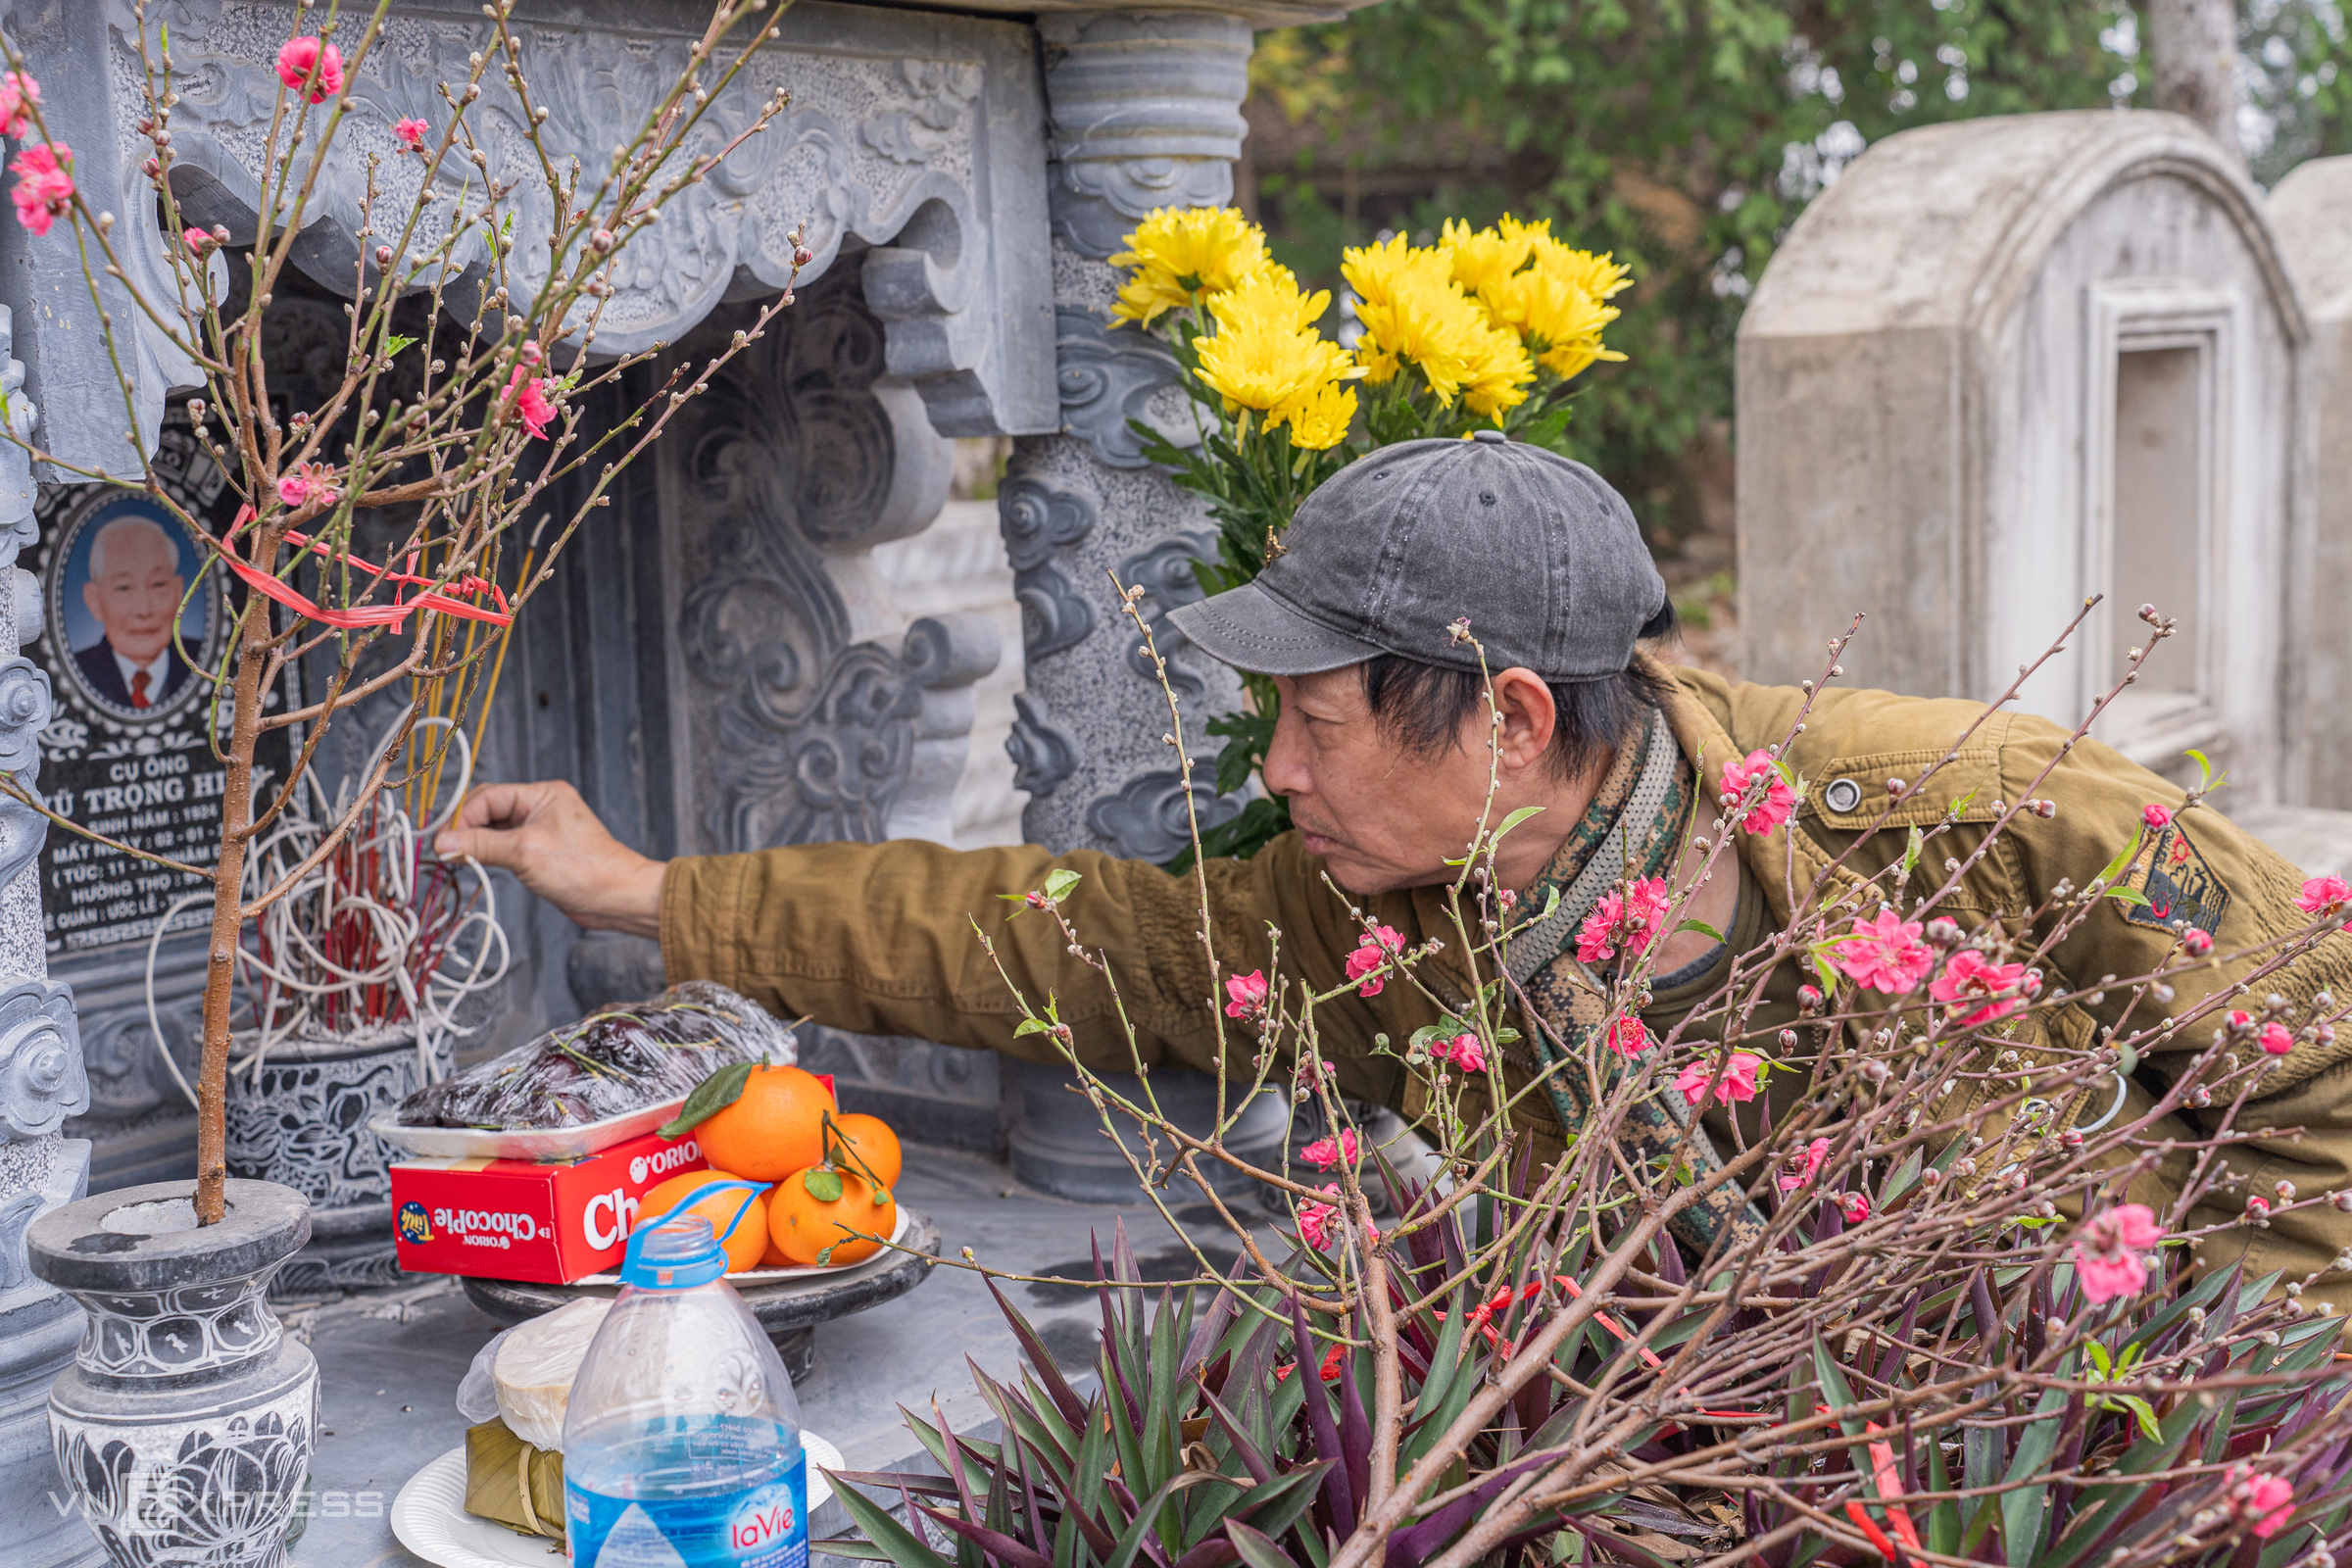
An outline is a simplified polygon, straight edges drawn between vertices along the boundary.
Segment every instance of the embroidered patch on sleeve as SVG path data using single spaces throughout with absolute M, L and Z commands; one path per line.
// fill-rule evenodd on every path
M 2166 929 L 2180 919 L 2210 934 L 2217 932 L 2231 896 L 2180 826 L 2173 824 L 2158 835 L 2153 846 L 2120 884 L 2143 895 L 2146 905 L 2123 904 L 2121 913 L 2129 923 Z

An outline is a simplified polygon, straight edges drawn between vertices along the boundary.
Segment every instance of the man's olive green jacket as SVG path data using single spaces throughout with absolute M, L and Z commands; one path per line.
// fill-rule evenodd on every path
M 907 1036 L 1046 1062 L 1059 1057 L 1043 1036 L 1016 1037 L 1015 986 L 1038 1006 L 1052 996 L 1082 1058 L 1101 1071 L 1168 1064 L 1215 1071 L 1222 996 L 1201 938 L 1200 883 L 1144 862 L 1025 846 L 964 852 L 902 841 L 806 846 L 673 861 L 662 888 L 662 946 L 669 979 L 710 978 L 745 992 L 779 1013 L 853 1031 Z M 1890 779 L 1910 789 L 1888 822 L 1847 863 L 1864 876 L 1900 858 L 1910 825 L 1934 826 L 1957 806 L 1957 827 L 1936 838 L 1912 877 L 1914 897 L 1942 884 L 1946 858 L 1966 861 L 2002 806 L 2036 798 L 2056 802 L 2054 817 L 2017 816 L 1938 909 L 1968 927 L 1992 918 L 2021 929 L 2062 879 L 2083 887 L 2132 839 L 2147 804 L 2180 807 L 2182 792 L 2105 747 L 2030 716 L 1871 690 L 1822 694 L 1787 757 L 1810 786 L 1794 819 L 1767 835 L 1734 835 L 1763 911 L 1743 910 L 1743 933 L 1781 926 L 1826 867 L 1888 806 Z M 2173 943 L 2167 920 L 2189 918 L 2227 954 L 2303 926 L 2300 871 L 2207 806 L 2186 810 L 2132 884 L 2151 899 L 2145 908 L 2106 900 L 2056 952 L 2054 982 L 2068 989 L 2155 969 Z M 1341 986 L 1362 926 L 1293 833 L 1245 861 L 1208 861 L 1209 939 L 1223 973 L 1272 972 L 1278 931 L 1281 978 L 1324 991 Z M 2271 1069 L 2240 1127 L 2268 1128 L 2230 1161 L 2248 1184 L 2209 1200 L 2194 1221 L 2221 1220 L 2284 1177 L 2306 1194 L 2352 1184 L 2352 1028 L 2326 1047 L 2304 1044 Z M 1804 694 L 1675 667 L 1669 719 L 1709 799 L 1723 762 L 1787 739 Z M 1441 1014 L 1416 987 L 1392 981 L 1372 1000 L 1348 996 L 1317 1010 L 1318 1035 L 1348 1093 L 1415 1113 L 1422 1107 L 1398 1060 L 1372 1051 L 1376 1033 L 1399 1043 Z M 2200 1254 L 2209 1263 L 2246 1251 L 2255 1270 L 2321 1271 L 2352 1242 L 2352 1220 L 2325 1207 L 2215 1238 Z M 1423 888 L 1358 900 L 1365 917 L 1446 948 L 1420 972 L 1435 991 L 1460 995 L 1464 979 L 1446 889 Z M 1107 985 L 1074 956 L 1054 918 L 999 900 L 1039 887 L 1055 867 L 1081 874 L 1062 909 L 1087 945 L 1107 955 L 1135 1041 L 1122 1034 Z M 2260 987 L 2303 1001 L 2325 987 L 2352 996 L 2352 936 L 2337 936 Z M 2042 1026 L 2082 1042 L 2123 1009 L 2120 988 L 2100 1005 L 2068 1005 Z M 2175 1012 L 2236 981 L 2238 968 L 2219 966 L 2176 978 Z M 1752 1029 L 1792 1013 L 1798 975 L 1786 964 Z M 1255 1037 L 1235 1029 L 1225 1043 L 1237 1072 L 1248 1073 Z M 2186 1173 L 2181 1159 L 2132 1193 L 2152 1200 Z M 2352 1275 L 2333 1274 L 2318 1294 L 2352 1307 Z M 1957 758 L 1917 788 L 1922 773 L 1977 723 Z M 2179 1070 L 2187 1053 L 2150 1059 L 2150 1073 Z M 1646 1015 L 1662 1034 L 1690 1004 Z M 2129 1115 L 2150 1103 L 2136 1087 Z

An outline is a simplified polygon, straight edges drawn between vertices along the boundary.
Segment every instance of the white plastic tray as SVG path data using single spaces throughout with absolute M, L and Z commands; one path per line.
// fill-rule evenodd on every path
M 468 1514 L 464 1508 L 466 1473 L 466 1450 L 462 1445 L 431 1460 L 403 1486 L 393 1503 L 389 1519 L 396 1536 L 409 1552 L 442 1568 L 544 1568 L 564 1562 L 561 1544 L 548 1538 L 524 1535 L 498 1523 Z M 843 1456 L 837 1446 L 810 1432 L 801 1434 L 808 1460 L 808 1508 L 811 1519 L 831 1494 L 830 1484 L 820 1470 L 844 1468 Z
M 441 1158 L 493 1158 L 530 1160 L 550 1160 L 584 1156 L 653 1131 L 677 1115 L 685 1101 L 681 1098 L 603 1120 L 566 1127 L 502 1130 L 406 1126 L 397 1123 L 394 1110 L 381 1111 L 368 1123 L 369 1130 L 395 1148 L 417 1156 Z

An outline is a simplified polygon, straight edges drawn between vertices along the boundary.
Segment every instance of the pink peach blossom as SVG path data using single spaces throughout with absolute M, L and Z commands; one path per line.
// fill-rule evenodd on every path
M 1793 809 L 1797 796 L 1768 754 L 1760 750 L 1749 753 L 1743 761 L 1726 763 L 1721 778 L 1721 794 L 1729 799 L 1725 809 L 1739 810 L 1736 823 L 1750 835 L 1765 835 L 1788 820 Z M 1741 808 L 1754 784 L 1769 776 L 1770 784 L 1753 804 Z
M 2352 888 L 2341 878 L 2331 874 L 2307 879 L 2296 902 L 2298 907 L 2307 913 L 2332 912 L 2352 901 Z
M 1858 984 L 1890 995 L 1904 995 L 1916 989 L 1934 967 L 1936 953 L 1922 941 L 1922 922 L 1904 922 L 1892 908 L 1883 908 L 1875 920 L 1856 919 L 1852 928 L 1852 939 L 1840 943 L 1834 951 L 1836 965 Z
M 1801 1168 L 1783 1172 L 1778 1179 L 1779 1185 L 1784 1192 L 1793 1192 L 1811 1182 L 1819 1171 L 1830 1150 L 1830 1142 L 1825 1136 L 1811 1141 L 1801 1157 Z
M 2293 1489 L 2290 1483 L 2278 1476 L 2267 1475 L 2256 1479 L 2250 1485 L 2245 1503 L 2246 1511 L 2256 1517 L 2251 1529 L 2256 1538 L 2268 1539 L 2285 1524 L 2294 1509 Z
M 1482 1044 L 1477 1034 L 1466 1032 L 1440 1046 L 1435 1053 L 1441 1059 L 1448 1060 L 1464 1073 L 1475 1073 L 1485 1070 L 1486 1060 Z
M 2269 1054 L 2282 1056 L 2292 1052 L 2295 1040 L 2289 1030 L 2278 1021 L 2264 1023 L 2259 1034 L 2259 1043 L 2263 1051 Z
M 1264 1010 L 1268 996 L 1268 982 L 1260 969 L 1248 975 L 1231 975 L 1225 983 L 1229 998 L 1225 1010 L 1228 1016 L 1239 1018 L 1256 1015 Z
M 2142 1252 L 2162 1242 L 2164 1234 L 2147 1204 L 2126 1203 L 2112 1207 L 2085 1220 L 2070 1248 L 2084 1298 L 2095 1304 L 2137 1294 L 2145 1286 L 2147 1267 Z
M 1933 1000 L 1952 1005 L 1958 1027 L 1969 1028 L 1999 1019 L 2018 1009 L 2024 1002 L 2017 994 L 2024 984 L 2026 967 L 2023 963 L 1995 964 L 1974 949 L 1962 949 L 1953 954 L 1943 972 L 1929 989 Z
M 1345 1160 L 1351 1163 L 1357 1158 L 1358 1147 L 1357 1136 L 1353 1129 L 1344 1129 L 1337 1140 L 1327 1137 L 1308 1144 L 1301 1152 L 1302 1157 L 1319 1169 L 1328 1170 Z
M 1838 1200 L 1841 1214 L 1848 1224 L 1860 1225 L 1871 1216 L 1872 1206 L 1868 1196 L 1858 1192 L 1841 1195 Z
M 556 417 L 556 408 L 547 395 L 548 379 L 544 377 L 525 379 L 525 368 L 517 365 L 510 381 L 509 392 L 517 415 L 531 437 L 541 439 L 546 437 L 548 424 Z
M 1610 1020 L 1603 1036 L 1609 1049 L 1629 1057 L 1646 1049 L 1653 1043 L 1641 1019 L 1632 1015 L 1623 1015 Z
M 2141 813 L 2141 818 L 2147 829 L 2154 831 L 2161 831 L 2170 825 L 2172 818 L 2172 811 L 2162 805 L 2152 803 L 2145 806 Z
M 331 43 L 323 45 L 316 36 L 303 35 L 288 39 L 279 49 L 276 59 L 276 70 L 282 83 L 289 91 L 306 92 L 310 102 L 317 104 L 341 91 L 344 85 L 343 66 L 339 50 Z
M 1718 1102 L 1745 1102 L 1753 1100 L 1758 1091 L 1757 1072 L 1762 1060 L 1752 1054 L 1735 1051 L 1715 1087 L 1715 1098 Z M 1713 1064 L 1694 1062 L 1683 1069 L 1675 1081 L 1675 1086 L 1689 1103 L 1697 1104 L 1717 1073 Z
M 428 122 L 420 118 L 400 119 L 393 126 L 393 133 L 403 145 L 403 151 L 420 151 L 429 128 Z
M 1380 925 L 1374 928 L 1366 942 L 1348 956 L 1346 967 L 1348 980 L 1362 982 L 1358 988 L 1358 996 L 1368 998 L 1379 995 L 1385 983 L 1385 976 L 1366 978 L 1403 951 L 1403 936 L 1392 927 Z
M 47 235 L 55 220 L 69 212 L 75 189 L 70 171 L 73 156 L 70 148 L 63 142 L 26 146 L 10 169 L 21 177 L 11 194 L 21 222 L 35 235 Z
M 1310 1202 L 1301 1206 L 1298 1212 L 1298 1224 L 1301 1238 L 1318 1250 L 1328 1250 L 1331 1245 L 1332 1228 L 1339 1218 L 1339 1209 L 1330 1203 Z M 1327 1184 L 1321 1191 L 1336 1196 L 1340 1190 L 1337 1184 Z
M 1663 877 L 1634 879 L 1621 890 L 1613 888 L 1599 897 L 1578 933 L 1578 961 L 1592 963 L 1613 958 L 1620 944 L 1628 957 L 1643 953 L 1662 928 L 1672 904 Z
M 38 81 L 29 74 L 12 71 L 0 74 L 0 131 L 13 138 L 23 139 L 30 133 L 32 126 L 31 109 L 42 102 Z

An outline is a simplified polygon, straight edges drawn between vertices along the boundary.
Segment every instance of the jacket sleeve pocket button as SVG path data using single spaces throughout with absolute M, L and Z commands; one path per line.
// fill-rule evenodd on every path
M 1854 811 L 1861 803 L 1863 793 L 1859 785 L 1851 778 L 1838 778 L 1828 784 L 1823 797 L 1825 807 L 1833 812 L 1844 813 Z

